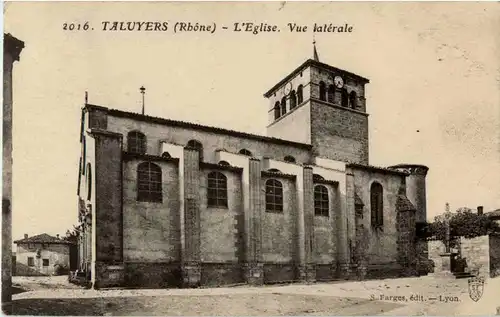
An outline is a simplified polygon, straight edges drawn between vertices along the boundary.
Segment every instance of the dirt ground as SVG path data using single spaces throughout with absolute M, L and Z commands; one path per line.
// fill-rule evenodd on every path
M 98 290 L 87 290 L 67 283 L 66 277 L 15 277 L 12 284 L 21 291 L 13 296 L 12 314 L 19 315 L 143 315 L 197 316 L 236 315 L 259 316 L 280 315 L 428 315 L 495 315 L 497 306 L 500 306 L 500 278 L 487 280 L 482 298 L 475 303 L 469 296 L 467 279 L 440 279 L 429 277 L 377 280 L 357 282 L 327 283 L 319 283 L 310 285 L 298 284 L 278 286 L 220 288 L 200 289 Z

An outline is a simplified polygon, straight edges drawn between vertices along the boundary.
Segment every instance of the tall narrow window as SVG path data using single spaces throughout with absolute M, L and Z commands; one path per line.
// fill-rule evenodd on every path
M 199 160 L 202 161 L 203 161 L 203 145 L 198 141 L 194 140 L 190 140 L 189 142 L 188 140 L 187 147 L 189 147 L 198 150 L 199 156 Z
M 348 97 L 349 99 L 349 96 L 346 89 L 344 87 L 341 91 L 341 105 L 344 107 L 348 107 L 349 102 Z
M 128 133 L 127 141 L 128 145 L 128 152 L 141 154 L 145 154 L 146 152 L 146 136 L 142 133 L 138 131 L 132 131 Z
M 281 114 L 280 102 L 278 100 L 275 104 L 274 109 L 274 118 L 275 120 L 279 118 Z
M 286 102 L 286 96 L 284 96 L 281 101 L 281 116 L 285 115 L 287 113 Z
M 353 91 L 349 94 L 349 102 L 350 106 L 352 109 L 356 109 L 357 105 L 357 98 L 356 93 L 357 92 Z
M 273 179 L 268 179 L 265 184 L 265 189 L 266 197 L 265 195 L 266 207 L 266 212 L 283 212 L 283 188 L 281 183 L 277 180 Z
M 248 156 L 252 156 L 252 154 L 249 150 L 245 149 L 241 149 L 239 152 L 239 154 L 245 155 Z
M 228 207 L 227 190 L 227 179 L 225 175 L 220 172 L 210 172 L 208 175 L 207 203 L 208 207 Z
M 335 93 L 335 88 L 333 84 L 331 85 L 329 85 L 328 90 L 328 102 L 330 103 L 334 103 Z
M 87 200 L 91 200 L 92 192 L 92 177 L 91 164 L 89 163 L 87 163 Z
M 297 102 L 299 106 L 303 101 L 303 85 L 299 85 L 297 89 Z
M 372 227 L 383 227 L 383 188 L 381 184 L 374 182 L 371 186 L 370 193 L 371 215 L 371 219 Z
M 297 98 L 295 90 L 293 90 L 290 95 L 290 110 L 294 109 L 297 105 Z
M 326 101 L 326 85 L 322 80 L 319 85 L 319 99 L 325 101 Z
M 320 216 L 329 216 L 329 198 L 328 189 L 323 185 L 316 185 L 314 188 L 314 205 L 315 215 Z
M 34 257 L 28 257 L 27 260 L 28 264 L 27 262 L 28 266 L 33 267 L 34 265 Z
M 149 162 L 143 162 L 138 165 L 137 172 L 137 182 L 138 193 L 137 200 L 147 202 L 162 202 L 162 173 L 161 168 L 157 165 L 153 163 Z
M 43 265 L 44 267 L 48 267 L 49 265 L 49 259 L 43 259 Z

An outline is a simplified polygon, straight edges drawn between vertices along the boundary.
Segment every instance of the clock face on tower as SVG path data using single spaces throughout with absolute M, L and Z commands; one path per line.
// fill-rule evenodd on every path
M 335 76 L 334 81 L 335 86 L 338 88 L 342 88 L 344 86 L 344 82 L 342 78 L 343 77 L 337 76 Z

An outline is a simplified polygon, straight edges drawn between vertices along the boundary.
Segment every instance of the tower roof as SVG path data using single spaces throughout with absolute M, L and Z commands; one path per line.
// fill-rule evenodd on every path
M 302 64 L 293 71 L 270 89 L 263 96 L 267 98 L 273 93 L 280 87 L 301 71 L 306 68 L 310 66 L 314 66 L 328 71 L 335 72 L 339 72 L 347 75 L 357 79 L 365 83 L 369 83 L 369 79 L 345 70 L 323 63 L 313 59 L 308 59 Z

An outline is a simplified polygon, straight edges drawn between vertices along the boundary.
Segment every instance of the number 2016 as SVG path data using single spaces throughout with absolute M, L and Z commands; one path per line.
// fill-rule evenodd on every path
M 89 30 L 90 27 L 88 22 L 83 23 L 85 24 L 77 23 L 64 23 L 63 26 L 63 30 L 67 30 L 71 31 L 76 30 L 85 30 L 83 31 Z

